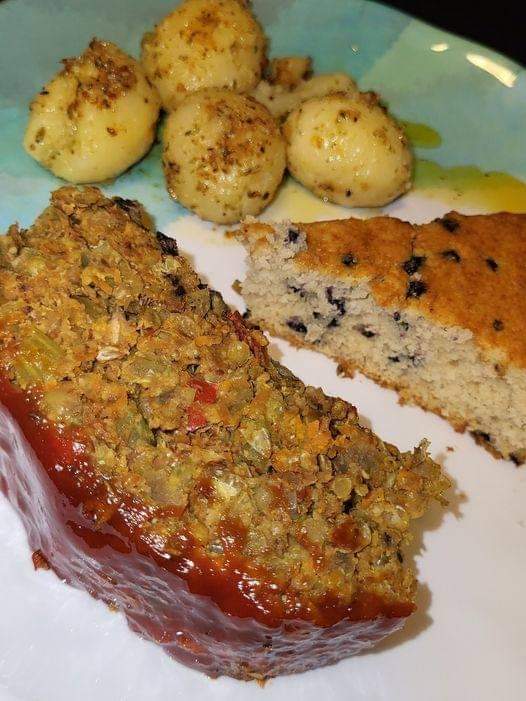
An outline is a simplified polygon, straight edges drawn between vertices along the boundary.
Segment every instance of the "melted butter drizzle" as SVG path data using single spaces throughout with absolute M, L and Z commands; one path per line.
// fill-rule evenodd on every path
M 426 124 L 404 120 L 401 120 L 400 124 L 404 130 L 407 137 L 414 148 L 426 148 L 430 149 L 439 147 L 442 143 L 442 137 L 438 131 Z
M 431 160 L 417 159 L 415 163 L 414 184 L 414 190 L 423 192 L 426 196 L 446 201 L 457 207 L 471 207 L 492 212 L 505 211 L 518 213 L 526 212 L 526 183 L 519 179 L 504 172 L 494 171 L 486 172 L 475 166 L 443 166 Z
M 426 196 L 444 201 L 458 207 L 469 207 L 492 212 L 505 211 L 518 213 L 526 212 L 526 183 L 508 173 L 497 171 L 486 172 L 473 165 L 443 166 L 431 160 L 416 158 L 415 163 L 413 190 L 424 192 Z M 442 143 L 442 137 L 438 131 L 426 124 L 402 120 L 400 122 L 413 148 L 430 149 L 439 147 Z

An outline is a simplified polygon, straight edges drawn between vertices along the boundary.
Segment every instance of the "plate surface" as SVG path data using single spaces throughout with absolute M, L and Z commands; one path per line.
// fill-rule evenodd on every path
M 224 678 L 215 682 L 170 660 L 160 649 L 130 633 L 121 617 L 83 593 L 65 585 L 49 572 L 34 572 L 24 532 L 11 507 L 0 496 L 0 701 L 156 701 L 194 697 L 240 701 L 257 696 L 266 701 L 297 697 L 307 701 L 323 698 L 372 701 L 523 700 L 526 694 L 526 470 L 495 459 L 443 421 L 414 407 L 400 407 L 394 394 L 359 376 L 351 380 L 337 377 L 334 364 L 322 356 L 275 340 L 271 346 L 280 360 L 304 380 L 356 404 L 363 418 L 385 439 L 407 450 L 425 436 L 431 440 L 431 451 L 456 482 L 449 511 L 435 509 L 420 523 L 426 530 L 411 546 L 420 574 L 419 609 L 403 630 L 372 652 L 328 668 L 269 682 L 265 688 Z M 356 0 L 255 0 L 254 6 L 270 37 L 272 55 L 312 54 L 317 71 L 347 70 L 359 80 L 361 88 L 378 90 L 399 118 L 432 126 L 439 134 L 432 150 L 418 147 L 417 189 L 385 210 L 412 221 L 426 221 L 455 207 L 464 211 L 526 210 L 526 154 L 523 143 L 526 120 L 526 72 L 510 61 L 490 51 L 374 3 Z M 5 0 L 0 6 L 2 84 L 0 98 L 0 231 L 16 220 L 27 226 L 46 204 L 50 191 L 61 184 L 24 154 L 21 144 L 30 98 L 57 69 L 59 58 L 79 53 L 93 35 L 112 40 L 136 56 L 141 35 L 175 5 L 174 0 Z M 141 200 L 156 218 L 158 227 L 176 237 L 203 277 L 223 293 L 227 301 L 242 309 L 242 299 L 230 288 L 234 279 L 243 277 L 244 255 L 239 245 L 223 238 L 221 229 L 199 221 L 169 199 L 164 188 L 157 145 L 146 159 L 104 189 L 109 193 Z M 323 204 L 290 180 L 264 217 L 309 220 L 370 214 Z

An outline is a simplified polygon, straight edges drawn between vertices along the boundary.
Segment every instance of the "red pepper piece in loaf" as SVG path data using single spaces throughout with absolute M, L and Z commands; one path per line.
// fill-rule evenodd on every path
M 62 188 L 53 195 L 52 204 L 27 232 L 13 226 L 0 243 L 0 422 L 2 485 L 26 525 L 31 545 L 59 576 L 123 611 L 133 629 L 162 645 L 174 657 L 209 674 L 259 679 L 325 665 L 361 650 L 400 627 L 414 609 L 415 577 L 401 555 L 411 519 L 421 516 L 431 499 L 442 500 L 449 483 L 422 447 L 403 454 L 359 425 L 354 407 L 305 385 L 268 357 L 264 335 L 248 326 L 202 283 L 170 239 L 153 233 L 148 217 L 136 202 L 106 199 L 97 189 Z

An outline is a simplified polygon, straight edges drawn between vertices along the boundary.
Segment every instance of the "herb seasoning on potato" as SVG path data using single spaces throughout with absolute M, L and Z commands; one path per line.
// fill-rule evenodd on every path
M 29 121 L 24 140 L 24 147 L 31 156 L 55 175 L 68 181 L 76 183 L 99 182 L 119 175 L 147 153 L 155 139 L 155 130 L 160 108 L 160 100 L 156 90 L 147 79 L 139 63 L 111 43 L 93 39 L 82 56 L 63 60 L 64 69 L 53 78 L 35 98 L 31 104 Z
M 323 96 L 337 92 L 358 93 L 358 88 L 354 80 L 346 74 L 339 72 L 307 76 L 294 75 L 294 68 L 303 68 L 298 56 L 289 58 L 275 59 L 270 62 L 270 72 L 269 79 L 261 81 L 251 93 L 253 97 L 266 106 L 274 117 L 283 122 L 289 113 L 308 99 Z
M 271 202 L 283 177 L 285 166 L 285 144 L 277 123 L 265 107 L 252 98 L 224 90 L 204 90 L 187 97 L 176 110 L 168 116 L 163 135 L 163 163 L 168 190 L 175 199 L 205 219 L 220 223 L 238 222 L 247 215 L 257 215 Z
M 159 90 L 164 108 L 168 110 L 175 108 L 188 93 L 205 88 L 226 88 L 242 93 L 250 91 L 259 82 L 265 61 L 266 38 L 259 24 L 241 0 L 185 0 L 150 32 L 144 36 L 142 44 L 142 62 L 149 77 Z
M 284 126 L 284 133 L 287 143 L 287 165 L 291 174 L 313 193 L 326 200 L 345 206 L 375 207 L 385 205 L 407 191 L 411 187 L 412 157 L 404 132 L 380 104 L 376 95 L 372 93 L 361 93 L 351 94 L 341 92 L 307 100 L 290 113 Z

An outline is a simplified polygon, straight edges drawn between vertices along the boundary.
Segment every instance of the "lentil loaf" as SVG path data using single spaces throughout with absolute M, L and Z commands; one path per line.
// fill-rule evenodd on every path
M 318 222 L 304 225 L 247 223 L 238 233 L 249 251 L 249 272 L 241 289 L 255 322 L 296 344 L 310 346 L 336 359 L 345 374 L 358 370 L 382 384 L 398 390 L 402 401 L 414 402 L 447 418 L 458 430 L 467 430 L 494 454 L 521 464 L 526 456 L 526 214 L 463 215 L 454 211 L 426 225 L 415 225 L 389 217 Z
M 260 679 L 324 665 L 364 649 L 401 626 L 414 609 L 415 575 L 402 556 L 411 520 L 422 515 L 432 498 L 443 502 L 448 480 L 426 453 L 425 444 L 403 454 L 359 425 L 354 407 L 304 384 L 268 356 L 263 333 L 251 328 L 197 277 L 173 240 L 153 231 L 151 221 L 138 203 L 118 198 L 107 199 L 95 188 L 64 187 L 52 194 L 51 204 L 28 231 L 13 225 L 0 241 L 0 479 L 4 491 L 23 519 L 37 566 L 49 565 L 59 576 L 124 612 L 132 629 L 163 646 L 174 657 L 209 674 Z

